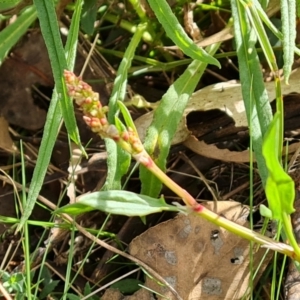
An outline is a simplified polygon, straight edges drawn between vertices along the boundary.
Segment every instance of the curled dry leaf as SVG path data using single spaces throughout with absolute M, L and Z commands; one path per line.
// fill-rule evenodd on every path
M 245 162 L 249 162 L 249 151 L 247 150 L 239 152 L 235 151 L 231 151 L 227 149 L 220 149 L 214 145 L 212 144 L 207 144 L 203 141 L 199 141 L 195 136 L 191 135 L 184 143 L 185 146 L 194 152 L 200 155 L 210 158 L 218 160 L 223 160 L 229 162 L 241 163 Z
M 175 218 L 153 227 L 133 240 L 130 245 L 130 254 L 145 262 L 167 280 L 175 289 L 183 299 L 190 300 L 195 299 L 218 300 L 227 300 L 240 299 L 248 292 L 250 273 L 249 261 L 250 253 L 249 242 L 195 215 L 187 215 L 180 214 Z M 249 227 L 247 220 L 249 208 L 233 201 L 219 201 L 216 206 L 219 214 L 244 226 Z M 169 299 L 173 299 L 173 296 L 166 287 L 160 285 L 152 279 L 147 278 L 145 285 L 150 289 L 156 291 Z M 260 261 L 267 250 L 254 247 L 253 252 L 253 271 L 255 272 Z M 253 282 L 256 283 L 271 257 L 271 252 L 265 259 Z M 215 203 L 208 203 L 204 205 L 213 210 Z M 164 299 L 158 295 L 158 299 Z
M 194 137 L 196 136 L 191 135 L 184 143 L 185 146 L 194 152 L 198 154 L 212 159 L 221 160 L 229 162 L 241 163 L 245 162 L 249 162 L 249 150 L 240 151 L 240 152 L 235 151 L 231 151 L 227 149 L 220 149 L 212 144 L 207 144 L 203 141 L 200 141 Z M 287 154 L 295 153 L 300 146 L 300 143 L 295 143 L 288 146 L 288 151 L 286 151 L 286 147 L 283 148 L 283 155 Z M 256 161 L 254 156 L 252 161 Z
M 186 108 L 182 119 L 178 126 L 177 131 L 171 144 L 177 144 L 185 142 L 187 147 L 191 146 L 191 150 L 193 151 L 197 148 L 203 147 L 204 142 L 199 142 L 191 133 L 187 127 L 186 118 L 189 113 L 197 111 L 206 111 L 218 109 L 224 112 L 235 121 L 235 127 L 248 127 L 244 104 L 241 92 L 241 84 L 236 81 L 229 81 L 208 86 L 194 93 L 190 99 Z M 249 152 L 237 152 L 225 150 L 221 150 L 217 151 L 217 147 L 205 145 L 204 149 L 201 151 L 201 155 L 211 157 L 212 153 L 216 153 L 217 159 L 226 161 L 243 162 L 249 161 Z M 137 119 L 135 122 L 141 140 L 144 140 L 147 131 L 153 119 L 153 113 L 152 111 Z M 290 78 L 289 85 L 283 84 L 282 87 L 283 94 L 288 94 L 300 90 L 300 70 L 296 69 L 292 74 Z M 275 91 L 273 82 L 266 82 L 265 84 L 269 97 L 271 100 L 275 99 Z

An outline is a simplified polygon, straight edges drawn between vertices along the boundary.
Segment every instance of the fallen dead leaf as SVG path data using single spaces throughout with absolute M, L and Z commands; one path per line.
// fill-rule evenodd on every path
M 235 151 L 231 151 L 227 149 L 220 149 L 212 144 L 207 144 L 203 141 L 199 141 L 195 136 L 191 135 L 184 143 L 184 145 L 195 153 L 213 159 L 220 160 L 228 162 L 243 163 L 249 162 L 250 156 L 249 150 L 240 151 L 240 152 Z M 286 153 L 290 154 L 296 152 L 300 147 L 300 143 L 295 143 L 288 146 L 288 150 L 287 152 L 285 146 L 283 150 L 283 155 L 287 154 Z M 256 161 L 254 156 L 252 161 Z
M 190 135 L 184 143 L 184 145 L 195 153 L 209 158 L 226 161 L 229 162 L 241 163 L 245 162 L 249 162 L 249 151 L 247 150 L 239 152 L 235 151 L 231 151 L 227 149 L 220 149 L 214 145 L 212 144 L 207 144 L 203 141 L 199 141 L 196 137 Z
M 194 93 L 190 99 L 184 112 L 182 119 L 179 124 L 175 135 L 172 141 L 172 145 L 186 142 L 185 144 L 188 148 L 191 144 L 193 147 L 192 151 L 195 151 L 195 140 L 187 126 L 186 122 L 186 118 L 189 113 L 197 111 L 207 111 L 217 109 L 224 112 L 235 121 L 235 127 L 248 127 L 244 104 L 241 92 L 241 84 L 236 81 L 229 81 L 208 86 Z M 243 162 L 249 162 L 249 152 L 244 151 L 244 153 L 225 150 L 222 155 L 219 154 L 224 150 L 216 151 L 217 147 L 205 144 L 205 148 L 208 151 L 201 151 L 201 155 L 209 157 L 212 155 L 211 151 L 217 154 L 217 159 L 226 161 Z M 141 141 L 145 139 L 146 133 L 153 119 L 153 110 L 134 121 L 141 139 Z M 300 90 L 300 69 L 295 69 L 290 78 L 289 85 L 282 83 L 282 90 L 284 95 Z M 275 95 L 274 82 L 266 82 L 265 84 L 270 100 L 275 99 Z M 204 142 L 198 144 L 198 148 L 203 147 Z
M 44 124 L 46 116 L 46 110 L 42 108 L 34 102 L 32 95 L 32 86 L 35 84 L 47 86 L 52 86 L 53 82 L 50 64 L 46 48 L 42 36 L 39 31 L 30 33 L 24 37 L 15 48 L 12 55 L 6 59 L 1 67 L 0 80 L 1 85 L 0 92 L 1 103 L 0 112 L 10 124 L 16 125 L 29 130 L 36 130 L 42 128 Z
M 0 117 L 0 148 L 10 152 L 13 152 L 17 150 L 15 146 L 14 145 L 13 141 L 10 136 L 9 131 L 9 127 L 8 123 L 4 117 Z
M 248 291 L 250 274 L 249 273 L 249 242 L 223 229 L 218 227 L 195 215 L 187 215 L 180 214 L 175 218 L 151 228 L 133 240 L 130 245 L 130 254 L 145 262 L 168 281 L 175 289 L 183 299 L 188 300 L 196 299 L 215 300 L 226 300 L 241 299 Z M 249 208 L 233 201 L 219 201 L 217 205 L 219 214 L 241 225 L 248 227 L 247 217 L 249 213 Z M 148 288 L 156 291 L 169 299 L 175 299 L 167 288 L 160 285 L 148 277 L 145 284 Z M 261 248 L 257 252 L 255 247 L 253 251 L 253 270 L 255 270 L 266 250 Z M 256 282 L 271 257 L 271 253 L 265 260 L 254 280 Z M 215 203 L 207 203 L 205 206 L 212 210 Z M 156 299 L 164 299 L 158 295 Z
M 139 290 L 134 294 L 130 296 L 125 296 L 120 293 L 119 290 L 113 289 L 107 289 L 105 293 L 101 298 L 101 300 L 152 300 L 151 293 L 148 291 L 142 288 Z

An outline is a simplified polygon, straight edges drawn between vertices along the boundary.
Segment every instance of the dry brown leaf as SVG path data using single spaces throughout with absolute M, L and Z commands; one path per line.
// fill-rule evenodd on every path
M 208 37 L 197 43 L 197 46 L 201 47 L 205 47 L 209 45 L 211 45 L 218 42 L 226 41 L 232 38 L 233 38 L 233 28 L 231 27 L 227 27 L 223 29 L 215 34 L 212 35 Z
M 218 109 L 224 112 L 235 121 L 235 127 L 246 127 L 248 126 L 241 90 L 241 84 L 236 81 L 231 81 L 227 82 L 223 82 L 208 86 L 194 93 L 189 100 L 182 119 L 179 125 L 175 136 L 171 144 L 177 144 L 185 141 L 191 134 L 186 125 L 186 116 L 190 113 L 196 111 L 205 111 Z M 292 74 L 290 78 L 289 85 L 283 83 L 282 88 L 282 93 L 287 95 L 300 89 L 300 70 L 296 69 Z M 144 139 L 146 132 L 152 121 L 153 117 L 153 110 L 137 119 L 135 123 L 141 138 Z M 275 95 L 274 82 L 266 82 L 265 85 L 268 92 L 269 98 L 271 100 L 275 99 Z
M 147 231 L 133 240 L 130 246 L 130 254 L 138 258 L 146 263 L 166 279 L 175 289 L 184 300 L 200 299 L 211 300 L 226 300 L 241 299 L 247 292 L 249 284 L 249 242 L 195 215 L 187 215 L 180 214 L 175 218 L 151 228 Z M 233 201 L 219 201 L 217 206 L 219 214 L 241 225 L 248 227 L 247 217 L 249 213 L 249 208 Z M 147 278 L 145 285 L 170 299 L 174 299 L 168 289 Z M 262 248 L 253 253 L 254 271 L 267 249 Z M 256 282 L 272 255 L 265 260 L 255 280 Z M 204 205 L 213 210 L 214 204 L 210 202 Z
M 122 294 L 119 290 L 115 289 L 107 289 L 104 294 L 101 298 L 103 300 L 122 300 L 124 296 Z
M 16 125 L 29 130 L 37 130 L 43 127 L 46 117 L 46 110 L 41 108 L 34 100 L 32 96 L 32 86 L 41 84 L 45 86 L 49 86 L 53 84 L 51 69 L 47 52 L 42 36 L 39 32 L 32 31 L 29 35 L 24 36 L 13 51 L 13 55 L 7 58 L 1 66 L 0 81 L 0 93 L 1 103 L 0 112 L 7 120 L 11 124 Z
M 4 117 L 0 117 L 0 148 L 10 152 L 13 151 L 13 152 L 16 151 L 16 147 L 14 145 L 13 141 L 10 136 L 9 131 L 9 127 L 8 123 Z
M 184 142 L 184 145 L 195 153 L 213 159 L 220 160 L 228 162 L 233 162 L 238 163 L 249 162 L 250 156 L 249 150 L 241 151 L 239 152 L 235 151 L 231 151 L 227 149 L 220 149 L 215 146 L 211 144 L 207 144 L 203 141 L 200 141 L 192 135 Z M 297 151 L 300 147 L 300 143 L 295 143 L 288 146 L 288 150 L 286 153 L 286 146 L 283 150 L 283 155 L 293 153 Z M 253 161 L 256 161 L 254 157 L 253 156 Z M 254 156 L 254 152 L 253 155 Z
M 241 90 L 241 85 L 236 81 L 229 81 L 208 86 L 194 93 L 190 99 L 184 112 L 183 117 L 178 126 L 177 131 L 173 139 L 172 144 L 177 144 L 186 141 L 191 135 L 191 133 L 187 127 L 186 122 L 186 118 L 189 113 L 197 111 L 206 111 L 216 109 L 223 111 L 234 120 L 236 127 L 247 127 L 248 125 Z M 153 110 L 137 119 L 135 122 L 140 138 L 144 140 L 147 131 L 153 119 Z M 289 94 L 298 90 L 300 90 L 300 70 L 296 69 L 292 74 L 290 78 L 289 85 L 282 83 L 282 88 L 283 94 Z M 275 91 L 273 82 L 266 82 L 265 84 L 269 97 L 271 100 L 275 99 Z M 230 157 L 238 159 L 233 161 L 250 161 L 246 157 L 246 153 L 242 154 L 238 152 L 231 152 Z M 232 161 L 232 160 L 225 159 L 229 156 L 227 152 L 222 155 L 218 155 L 218 160 Z M 203 152 L 202 155 L 210 157 L 208 151 L 207 153 Z
M 124 297 L 119 291 L 119 290 L 114 289 L 110 289 L 106 290 L 105 294 L 101 297 L 101 300 L 149 300 L 153 299 L 151 296 L 150 292 L 142 288 L 141 289 L 137 291 L 134 295 Z
M 194 152 L 200 155 L 210 158 L 218 160 L 221 160 L 229 162 L 241 163 L 245 162 L 249 162 L 249 151 L 247 150 L 239 152 L 235 151 L 231 151 L 227 149 L 220 149 L 214 145 L 212 144 L 207 144 L 203 141 L 200 141 L 195 137 L 191 135 L 184 143 L 185 146 Z

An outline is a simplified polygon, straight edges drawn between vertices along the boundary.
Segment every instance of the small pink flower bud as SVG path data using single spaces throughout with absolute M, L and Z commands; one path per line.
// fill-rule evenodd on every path
M 97 118 L 91 118 L 91 123 L 90 123 L 92 128 L 96 128 L 97 127 L 101 128 L 102 126 L 99 119 Z
M 125 132 L 122 132 L 121 136 L 123 140 L 127 142 L 129 140 L 130 136 L 128 132 L 127 131 L 123 131 Z
M 83 116 L 83 119 L 88 126 L 90 127 L 91 122 L 91 118 L 87 116 Z
M 103 131 L 103 127 L 100 122 L 98 118 L 96 118 L 84 116 L 84 120 L 86 123 L 90 128 L 93 132 L 100 133 Z
M 92 89 L 90 85 L 83 81 L 81 81 L 81 89 L 82 89 L 87 92 L 92 92 Z
M 106 117 L 101 117 L 103 118 L 99 119 L 101 124 L 104 126 L 108 124 L 108 119 L 107 121 Z
M 92 101 L 91 97 L 87 97 L 84 101 L 85 104 L 91 104 L 93 100 Z

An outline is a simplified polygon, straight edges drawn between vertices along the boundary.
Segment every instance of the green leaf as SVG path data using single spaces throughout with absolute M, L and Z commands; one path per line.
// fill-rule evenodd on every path
M 77 144 L 80 144 L 80 139 L 77 127 L 74 113 L 73 104 L 66 90 L 66 86 L 63 75 L 64 70 L 68 68 L 65 53 L 62 42 L 59 29 L 57 18 L 53 1 L 46 1 L 34 0 L 35 7 L 36 7 L 42 33 L 48 52 L 56 87 L 56 89 L 60 99 L 60 103 L 64 120 L 67 128 L 68 133 L 73 141 Z
M 283 68 L 285 80 L 286 84 L 288 81 L 294 61 L 294 54 L 296 34 L 296 0 L 280 0 L 281 8 L 282 31 L 283 35 L 283 54 L 284 64 Z
M 166 160 L 168 155 L 172 140 L 176 132 L 178 125 L 182 118 L 183 113 L 188 101 L 200 79 L 207 65 L 207 64 L 198 60 L 194 60 L 187 68 L 183 74 L 173 83 L 163 97 L 154 113 L 153 121 L 148 129 L 144 145 L 146 150 L 150 155 L 154 161 L 163 171 L 165 170 Z M 160 181 L 156 177 L 143 167 L 141 165 L 140 170 L 140 178 L 142 182 L 142 193 L 150 196 L 157 197 L 161 189 L 162 185 Z M 207 48 L 209 53 L 214 54 L 217 50 L 220 44 L 215 44 Z
M 125 126 L 120 119 L 116 116 L 115 117 L 115 125 L 117 129 L 119 132 L 123 132 L 127 130 Z
M 22 1 L 20 0 L 0 0 L 0 12 L 6 10 L 10 9 L 14 7 Z
M 86 33 L 90 35 L 92 35 L 94 31 L 94 24 L 96 20 L 97 14 L 97 0 L 85 0 L 84 3 L 82 11 L 81 20 L 81 29 Z
M 56 213 L 66 213 L 76 215 L 93 210 L 100 210 L 109 213 L 121 215 L 125 215 L 130 217 L 135 216 L 142 216 L 167 210 L 170 211 L 180 211 L 183 209 L 176 206 L 166 204 L 163 198 L 158 199 L 150 197 L 145 195 L 141 195 L 126 191 L 116 190 L 110 191 L 100 191 L 85 195 L 79 198 L 78 202 L 68 205 L 56 210 Z
M 46 299 L 48 295 L 49 296 L 52 292 L 54 292 L 55 289 L 60 282 L 60 280 L 53 280 L 51 281 L 45 285 L 44 286 L 39 295 L 40 299 Z
M 130 155 L 118 146 L 113 140 L 109 139 L 105 139 L 106 150 L 108 154 L 107 161 L 107 176 L 105 184 L 102 189 L 105 190 L 117 189 L 121 189 L 121 180 L 123 176 L 127 173 L 130 163 L 131 159 Z
M 164 28 L 167 34 L 174 43 L 187 55 L 196 60 L 199 60 L 205 63 L 210 64 L 217 65 L 220 69 L 220 64 L 217 59 L 214 58 L 201 48 L 196 45 L 187 35 L 174 14 L 170 8 L 166 0 L 148 0 L 150 6 L 154 12 L 158 20 Z
M 118 103 L 119 107 L 124 119 L 127 128 L 131 128 L 137 135 L 137 130 L 134 123 L 129 111 L 128 110 L 124 103 L 120 101 L 118 101 Z
M 50 160 L 52 152 L 57 136 L 57 132 L 62 119 L 61 111 L 56 92 L 54 91 L 50 104 L 47 115 L 47 119 L 44 128 L 43 138 L 41 144 L 36 164 L 31 182 L 29 189 L 26 206 L 25 205 L 24 211 L 17 230 L 20 230 L 21 228 L 30 216 L 33 208 L 42 186 L 47 170 Z
M 280 112 L 276 112 L 276 113 L 268 131 L 264 139 L 263 148 L 263 153 L 269 173 L 265 188 L 267 198 L 269 206 L 272 212 L 272 215 L 274 219 L 283 221 L 282 217 L 284 213 L 289 215 L 295 211 L 293 205 L 295 197 L 295 186 L 294 182 L 288 174 L 284 170 L 279 160 L 278 153 L 278 149 L 280 149 L 281 145 L 282 138 L 278 137 L 278 133 L 280 130 L 282 120 L 281 119 L 282 117 Z
M 42 186 L 50 160 L 52 152 L 57 136 L 57 135 L 62 118 L 61 104 L 60 106 L 57 90 L 55 89 L 53 93 L 48 111 L 42 140 L 37 160 L 29 190 L 27 201 L 22 218 L 18 227 L 19 231 L 21 228 L 28 219 L 31 213 Z M 79 23 L 79 19 L 82 1 L 77 1 L 77 2 L 72 20 L 71 26 L 67 41 L 65 50 L 63 49 L 63 54 L 68 53 L 67 59 L 68 69 L 73 69 L 75 61 L 75 52 L 77 48 L 77 37 L 75 40 L 73 36 L 78 36 L 79 25 L 74 23 Z M 45 20 L 42 18 L 40 21 L 41 25 L 45 21 L 43 28 L 47 26 L 49 19 Z M 64 89 L 65 97 L 67 97 L 66 91 Z M 55 47 L 53 44 L 50 48 Z M 43 1 L 39 1 L 41 5 Z M 42 15 L 45 10 L 42 10 Z M 52 42 L 50 40 L 46 43 Z M 60 81 L 59 77 L 58 81 Z
M 266 218 L 272 219 L 272 212 L 269 208 L 262 204 L 259 207 L 260 215 Z
M 65 52 L 67 63 L 68 68 L 69 70 L 73 70 L 75 63 L 76 56 L 77 52 L 78 38 L 80 21 L 82 6 L 84 2 L 83 0 L 78 0 L 80 1 L 76 1 L 75 9 L 73 13 L 72 19 L 70 27 L 68 34 L 68 36 L 65 47 Z
M 275 58 L 274 52 L 264 26 L 263 25 L 263 20 L 265 20 L 262 13 L 259 12 L 262 10 L 259 3 L 255 2 L 255 5 L 250 5 L 252 4 L 248 2 L 244 4 L 244 7 L 248 15 L 248 17 L 256 34 L 256 36 L 260 44 L 266 59 L 271 70 L 274 71 L 278 69 L 277 64 Z M 266 24 L 270 25 L 269 23 Z
M 128 294 L 132 294 L 134 293 L 141 288 L 139 285 L 143 283 L 139 280 L 130 278 L 128 279 L 121 280 L 111 285 L 111 288 L 116 289 L 117 289 L 124 295 Z
M 136 49 L 141 40 L 143 33 L 146 28 L 146 24 L 140 24 L 131 40 L 129 45 L 126 50 L 124 56 L 118 69 L 117 75 L 114 84 L 114 86 L 111 97 L 109 101 L 109 107 L 108 120 L 112 125 L 115 120 L 115 116 L 118 110 L 118 101 L 124 101 L 126 95 L 127 79 L 127 75 Z M 117 146 L 115 142 L 110 139 L 105 139 L 106 148 L 108 155 L 107 161 L 108 169 L 107 178 L 103 190 L 121 189 L 121 180 L 123 176 L 127 173 L 130 163 L 131 159 L 130 155 Z
M 268 172 L 265 161 L 263 157 L 262 150 L 263 136 L 267 131 L 272 118 L 272 112 L 267 92 L 265 88 L 257 53 L 255 47 L 257 40 L 256 36 L 252 30 L 244 7 L 239 1 L 231 0 L 235 39 L 239 64 L 240 76 L 243 98 L 246 110 L 248 124 L 251 124 L 251 133 L 253 141 L 253 147 L 258 166 L 260 176 L 265 187 L 268 175 Z
M 26 32 L 28 28 L 36 18 L 37 16 L 36 10 L 35 7 L 31 6 L 22 13 L 13 23 L 9 25 L 0 32 L 0 66 L 3 62 L 3 61 L 11 49 Z
M 82 299 L 78 296 L 73 294 L 68 293 L 67 296 L 68 299 L 71 300 L 79 300 Z
M 84 295 L 89 295 L 92 291 L 91 287 L 89 283 L 90 282 L 86 282 L 84 289 Z

